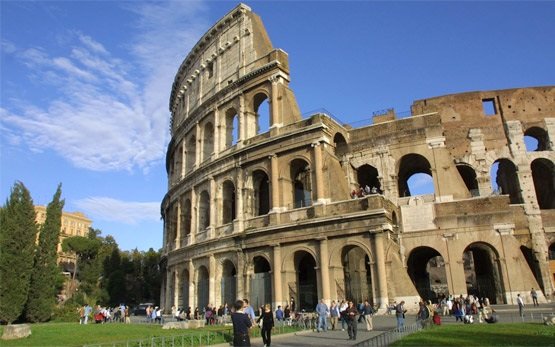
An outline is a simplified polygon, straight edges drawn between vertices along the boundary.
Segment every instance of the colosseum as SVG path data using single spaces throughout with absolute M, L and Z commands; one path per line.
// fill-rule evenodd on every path
M 202 307 L 232 302 L 238 298 L 249 298 L 254 308 L 269 302 L 275 307 L 295 301 L 297 309 L 313 310 L 319 299 L 327 301 L 348 298 L 358 302 L 366 298 L 383 310 L 390 302 L 404 300 L 412 306 L 421 298 L 434 300 L 441 295 L 476 294 L 498 304 L 514 304 L 518 292 L 529 302 L 531 288 L 538 290 L 540 302 L 550 301 L 555 287 L 555 152 L 555 86 L 469 92 L 413 101 L 408 117 L 397 117 L 394 110 L 376 114 L 368 125 L 356 127 L 343 123 L 323 111 L 303 117 L 289 84 L 290 75 L 287 52 L 274 48 L 260 18 L 247 5 L 240 4 L 211 27 L 191 50 L 176 74 L 170 98 L 171 138 L 167 151 L 168 190 L 160 206 L 164 223 L 161 307 Z M 429 177 L 431 192 L 424 194 L 411 193 L 411 176 Z

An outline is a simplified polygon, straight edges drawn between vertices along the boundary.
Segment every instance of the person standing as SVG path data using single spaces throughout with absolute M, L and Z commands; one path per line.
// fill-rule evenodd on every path
M 517 296 L 517 302 L 519 310 L 520 317 L 523 317 L 524 315 L 524 311 L 523 313 L 524 307 L 524 305 L 522 297 L 521 298 L 520 293 L 518 293 Z
M 346 310 L 348 307 L 348 303 L 344 300 L 343 299 L 339 308 L 342 330 L 343 331 L 345 331 L 345 325 L 347 322 Z
M 237 300 L 234 305 L 234 312 L 232 312 L 231 317 L 233 328 L 233 346 L 250 346 L 249 328 L 252 326 L 252 322 L 248 315 L 243 311 L 244 302 L 241 300 Z
M 364 317 L 366 324 L 367 331 L 369 331 L 373 330 L 373 326 L 372 317 L 374 311 L 371 305 L 368 300 L 365 300 L 363 310 Z
M 265 347 L 269 347 L 271 343 L 271 332 L 274 326 L 274 321 L 272 312 L 270 304 L 265 304 L 264 309 L 257 321 L 261 326 L 261 334 L 264 346 Z
M 277 322 L 278 320 L 279 325 L 283 325 L 284 315 L 284 313 L 282 309 L 281 305 L 278 305 L 278 307 L 276 311 L 275 310 L 275 315 Z
M 331 304 L 330 311 L 330 321 L 332 329 L 334 331 L 337 324 L 340 313 L 339 311 L 339 307 L 335 301 L 334 299 Z
M 244 305 L 243 312 L 248 316 L 251 321 L 252 324 L 254 324 L 256 316 L 255 315 L 254 309 L 249 304 L 249 303 L 248 299 L 243 299 Z
M 318 315 L 317 333 L 321 331 L 320 330 L 327 332 L 327 316 L 329 312 L 328 306 L 325 304 L 324 299 L 321 299 L 319 304 L 317 304 L 316 309 L 315 309 Z
M 395 311 L 397 322 L 397 328 L 400 332 L 404 327 L 405 315 L 406 311 L 404 307 L 405 301 L 403 300 L 396 306 Z
M 357 334 L 357 317 L 358 311 L 352 301 L 350 301 L 349 300 L 347 309 L 345 310 L 347 319 L 349 340 L 356 340 Z
M 532 288 L 530 293 L 533 301 L 533 305 L 535 306 L 539 306 L 538 300 L 538 296 L 537 293 L 534 288 Z

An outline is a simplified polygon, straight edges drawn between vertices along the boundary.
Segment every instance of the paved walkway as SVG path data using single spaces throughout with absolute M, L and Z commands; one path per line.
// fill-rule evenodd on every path
M 317 333 L 319 332 L 307 330 L 294 333 L 272 336 L 272 341 L 271 346 L 276 347 L 327 346 L 339 347 L 342 346 L 352 346 L 358 343 L 393 329 L 396 327 L 396 319 L 394 315 L 380 315 L 373 317 L 374 330 L 370 332 L 366 331 L 366 326 L 362 323 L 358 323 L 358 332 L 356 341 L 349 340 L 347 331 L 341 331 L 341 325 L 339 330 Z M 506 323 L 510 323 L 538 321 L 540 315 L 547 315 L 555 312 L 555 303 L 542 304 L 538 307 L 534 307 L 530 305 L 525 306 L 525 316 L 523 320 L 518 314 L 518 307 L 515 305 L 492 305 L 498 315 L 499 322 Z M 460 322 L 456 322 L 453 316 L 442 317 L 442 324 L 461 324 Z M 261 338 L 254 338 L 250 340 L 253 347 L 262 347 L 263 345 Z M 415 315 L 409 315 L 406 320 L 406 324 L 412 324 L 416 320 Z M 229 347 L 229 344 L 221 344 L 217 347 Z

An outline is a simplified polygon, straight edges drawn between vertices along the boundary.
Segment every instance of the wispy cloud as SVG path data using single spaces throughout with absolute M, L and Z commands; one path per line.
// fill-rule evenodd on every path
M 129 57 L 117 57 L 106 45 L 92 37 L 75 29 L 67 32 L 69 39 L 63 41 L 65 46 L 57 48 L 66 53 L 55 55 L 40 47 L 20 47 L 9 41 L 2 39 L 2 53 L 14 55 L 27 69 L 28 78 L 34 83 L 48 88 L 48 101 L 38 97 L 32 100 L 12 99 L 2 105 L 0 127 L 11 145 L 25 144 L 34 151 L 53 150 L 77 167 L 96 171 L 145 170 L 163 161 L 167 142 L 169 121 L 168 100 L 174 76 L 185 55 L 208 27 L 204 19 L 202 2 L 176 2 L 134 3 L 128 9 L 136 18 L 136 29 L 126 42 L 117 43 L 121 46 L 128 45 Z
M 156 222 L 160 220 L 160 202 L 128 202 L 106 197 L 92 197 L 75 201 L 74 204 L 88 216 L 96 220 L 101 220 L 122 223 L 132 225 L 136 225 L 142 222 Z

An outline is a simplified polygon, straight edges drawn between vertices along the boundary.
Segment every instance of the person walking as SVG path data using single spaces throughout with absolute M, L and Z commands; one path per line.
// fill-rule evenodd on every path
M 344 300 L 343 299 L 339 308 L 342 330 L 343 331 L 345 331 L 345 325 L 347 322 L 346 310 L 348 307 L 348 303 Z
M 334 299 L 331 304 L 330 311 L 330 321 L 332 330 L 335 330 L 335 328 L 337 324 L 340 313 L 338 304 L 337 304 Z
M 261 334 L 264 346 L 265 347 L 269 347 L 271 343 L 271 332 L 274 326 L 274 320 L 270 304 L 265 304 L 263 311 L 259 317 L 257 322 L 261 328 Z
M 281 326 L 283 325 L 284 317 L 284 312 L 281 305 L 278 305 L 278 307 L 276 311 L 275 310 L 275 315 L 277 322 L 278 320 L 278 325 Z
M 325 304 L 324 299 L 321 299 L 319 304 L 317 305 L 315 309 L 318 315 L 317 332 L 320 332 L 320 330 L 327 332 L 327 318 L 329 311 L 328 306 Z
M 523 313 L 524 307 L 524 303 L 522 297 L 521 298 L 520 293 L 518 293 L 517 296 L 517 302 L 519 310 L 520 317 L 524 317 L 524 311 Z
M 367 331 L 369 331 L 373 330 L 373 327 L 372 316 L 374 313 L 374 311 L 371 305 L 368 300 L 365 300 L 363 310 L 364 319 L 366 324 Z
M 233 328 L 233 346 L 251 346 L 250 341 L 249 333 L 249 329 L 252 325 L 252 321 L 248 315 L 244 313 L 243 309 L 244 303 L 242 300 L 237 300 L 234 304 L 234 312 L 232 312 L 231 317 Z
M 535 306 L 539 306 L 538 299 L 538 295 L 534 288 L 532 288 L 530 293 L 533 301 L 533 305 Z
M 349 300 L 347 309 L 345 311 L 346 318 L 347 320 L 348 330 L 349 340 L 356 340 L 357 334 L 357 317 L 358 311 L 356 307 L 354 305 L 352 301 L 350 301 Z
M 404 307 L 405 301 L 402 301 L 396 306 L 395 311 L 397 322 L 397 329 L 400 331 L 404 329 L 404 327 L 405 315 L 406 311 Z

